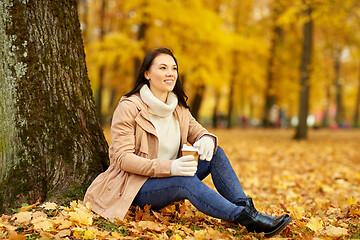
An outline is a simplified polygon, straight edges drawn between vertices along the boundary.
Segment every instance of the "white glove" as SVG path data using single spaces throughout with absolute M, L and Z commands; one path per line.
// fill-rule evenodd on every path
M 197 161 L 194 161 L 194 156 L 192 155 L 188 155 L 179 158 L 173 161 L 171 165 L 171 172 L 170 172 L 172 176 L 194 176 L 197 170 Z
M 193 146 L 199 149 L 198 152 L 200 156 L 200 159 L 203 160 L 211 161 L 211 160 L 213 156 L 215 145 L 215 141 L 213 137 L 206 135 L 204 135 L 197 141 L 193 144 Z

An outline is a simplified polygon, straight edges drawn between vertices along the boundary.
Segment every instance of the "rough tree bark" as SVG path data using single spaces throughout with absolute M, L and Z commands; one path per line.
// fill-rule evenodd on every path
M 56 0 L 1 0 L 0 5 L 0 121 L 0 212 L 7 212 L 9 208 L 17 206 L 24 202 L 33 203 L 39 199 L 53 201 L 61 203 L 75 198 L 82 198 L 84 191 L 94 178 L 107 167 L 108 162 L 107 149 L 107 144 L 101 129 L 95 107 L 85 62 L 85 57 L 75 0 L 64 1 Z
M 296 132 L 294 138 L 297 139 L 307 139 L 307 120 L 309 104 L 309 93 L 310 89 L 309 85 L 309 81 L 311 69 L 311 63 L 312 41 L 312 34 L 313 24 L 311 16 L 312 9 L 308 5 L 306 11 L 305 9 L 305 14 L 309 17 L 308 21 L 304 23 L 303 32 L 303 37 L 302 56 L 300 70 L 300 83 L 299 106 L 299 123 L 296 129 Z

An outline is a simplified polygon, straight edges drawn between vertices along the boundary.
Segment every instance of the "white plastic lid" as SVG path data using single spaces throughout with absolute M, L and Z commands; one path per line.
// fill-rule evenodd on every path
M 197 152 L 198 150 L 198 149 L 192 146 L 186 145 L 188 144 L 183 144 L 183 148 L 180 150 L 185 151 L 193 151 Z

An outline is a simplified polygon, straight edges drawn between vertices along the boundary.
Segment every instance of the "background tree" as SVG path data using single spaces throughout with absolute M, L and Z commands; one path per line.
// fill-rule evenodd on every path
M 303 139 L 307 138 L 307 119 L 309 108 L 309 95 L 310 87 L 309 83 L 311 68 L 312 43 L 313 22 L 312 21 L 312 7 L 304 2 L 305 6 L 304 14 L 308 17 L 304 23 L 303 32 L 303 37 L 302 54 L 300 70 L 300 77 L 299 110 L 299 123 L 296 129 L 296 132 L 294 138 L 297 139 Z
M 103 92 L 104 80 L 105 70 L 105 66 L 101 65 L 99 69 L 99 77 L 98 88 L 95 96 L 95 100 L 97 109 L 97 112 L 100 113 L 102 112 Z M 101 2 L 101 6 L 99 14 L 100 15 L 99 32 L 99 42 L 103 42 L 104 41 L 105 31 L 105 23 L 104 23 L 106 19 L 105 17 L 107 5 L 106 6 L 107 1 L 106 0 L 102 0 Z M 104 122 L 103 121 L 102 118 L 102 114 L 100 114 L 100 123 Z
M 353 127 L 358 127 L 359 125 L 359 116 L 360 100 L 360 73 L 358 79 L 358 84 L 357 95 L 354 109 L 353 120 Z M 360 72 L 359 69 L 358 71 Z M 359 68 L 360 70 L 360 67 Z
M 280 2 L 276 1 L 275 0 L 274 5 L 271 15 L 272 15 L 272 31 L 270 39 L 270 43 L 269 56 L 267 66 L 266 82 L 265 95 L 264 111 L 263 118 L 263 126 L 268 127 L 272 125 L 269 121 L 270 110 L 276 103 L 275 92 L 275 85 L 276 77 L 275 79 L 276 74 L 276 70 L 275 65 L 278 45 L 280 44 L 282 35 L 282 29 L 277 23 L 278 18 L 280 14 Z
M 240 117 L 251 117 L 251 126 L 261 124 L 267 106 L 274 102 L 284 113 L 284 126 L 291 119 L 294 127 L 298 116 L 299 95 L 300 87 L 298 82 L 302 51 L 302 26 L 307 17 L 302 13 L 304 4 L 301 0 L 288 1 L 284 0 L 246 0 L 242 1 L 220 0 L 161 0 L 155 1 L 135 0 L 103 0 L 88 2 L 87 33 L 85 45 L 89 75 L 94 91 L 98 93 L 100 67 L 105 66 L 102 88 L 102 104 L 101 113 L 107 116 L 103 126 L 108 126 L 115 106 L 121 96 L 131 89 L 138 59 L 142 59 L 147 50 L 162 46 L 173 49 L 178 59 L 180 73 L 183 78 L 185 91 L 189 97 L 189 104 L 200 122 L 210 125 L 215 111 L 223 120 L 221 125 L 238 126 Z M 309 93 L 308 114 L 316 117 L 316 125 L 320 126 L 322 121 L 332 127 L 336 126 L 336 91 L 334 79 L 338 79 L 342 85 L 338 95 L 341 99 L 343 127 L 352 121 L 357 87 L 356 49 L 360 41 L 357 35 L 358 26 L 355 21 L 359 14 L 359 2 L 354 0 L 315 0 L 311 2 L 314 7 L 312 17 L 316 23 L 314 27 L 312 72 L 308 82 L 311 89 Z M 104 23 L 106 31 L 101 42 L 99 37 L 101 1 L 106 1 L 107 6 Z M 336 78 L 335 60 L 334 55 L 337 46 L 341 49 L 338 78 Z M 81 10 L 82 15 L 87 11 Z
M 1 41 L 0 56 L 1 61 L 0 70 L 0 213 L 25 202 L 36 202 L 39 198 L 43 200 L 63 202 L 71 198 L 81 199 L 86 188 L 99 173 L 106 169 L 107 163 L 107 144 L 102 131 L 96 111 L 87 73 L 85 58 L 75 0 L 64 1 L 54 0 L 24 1 L 16 0 L 5 0 L 0 3 L 0 37 Z

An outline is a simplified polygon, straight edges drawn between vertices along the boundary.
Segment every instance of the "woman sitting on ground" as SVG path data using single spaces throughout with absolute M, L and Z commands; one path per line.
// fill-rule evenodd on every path
M 121 99 L 114 113 L 111 128 L 111 145 L 109 149 L 110 165 L 108 169 L 97 177 L 88 189 L 84 201 L 91 203 L 95 212 L 102 216 L 111 220 L 115 218 L 123 219 L 131 205 L 143 207 L 149 205 L 156 210 L 183 199 L 187 199 L 200 211 L 210 216 L 243 225 L 251 232 L 265 232 L 266 238 L 277 234 L 287 226 L 292 219 L 288 214 L 278 217 L 270 216 L 259 212 L 255 209 L 251 198 L 247 197 L 225 153 L 218 145 L 217 137 L 210 133 L 193 118 L 186 103 L 187 99 L 178 76 L 178 65 L 176 59 L 171 51 L 165 48 L 160 48 L 148 53 L 144 59 L 136 81 L 134 89 Z M 188 142 L 198 149 L 200 161 L 194 161 L 194 156 L 181 156 L 180 147 Z M 218 193 L 207 186 L 201 181 L 210 174 Z

